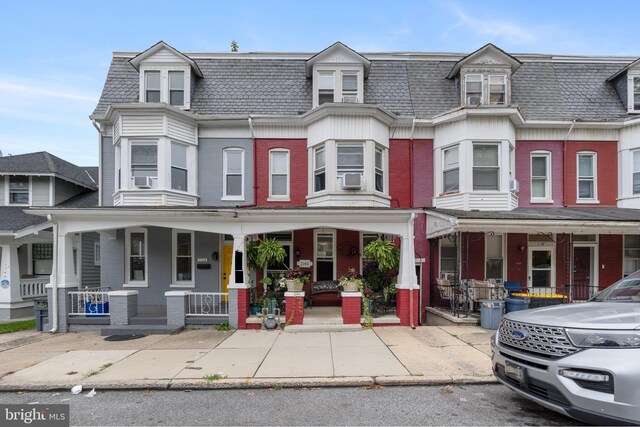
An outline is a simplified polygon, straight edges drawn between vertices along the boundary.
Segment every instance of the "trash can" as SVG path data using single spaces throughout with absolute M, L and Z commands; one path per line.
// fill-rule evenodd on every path
M 529 309 L 530 298 L 512 297 L 505 298 L 506 306 L 506 311 L 507 313 L 515 311 L 525 310 Z
M 34 306 L 34 313 L 36 324 L 36 331 L 43 331 L 44 327 L 45 319 L 48 319 L 48 300 L 45 298 L 42 298 L 33 300 Z
M 503 310 L 504 302 L 500 300 L 493 300 L 483 299 L 480 300 L 481 318 L 480 327 L 487 329 L 492 329 L 497 330 L 501 319 Z

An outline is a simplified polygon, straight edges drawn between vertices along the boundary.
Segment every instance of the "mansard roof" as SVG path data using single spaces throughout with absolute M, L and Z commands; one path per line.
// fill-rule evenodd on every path
M 202 115 L 220 114 L 300 115 L 313 108 L 312 80 L 307 75 L 308 61 L 321 54 L 297 53 L 194 53 L 189 55 L 202 71 L 203 77 L 195 81 L 191 101 L 191 112 Z M 534 54 L 504 54 L 502 59 L 514 67 L 521 63 L 511 78 L 511 104 L 519 107 L 527 120 L 572 120 L 611 121 L 627 117 L 627 111 L 612 82 L 606 80 L 633 62 L 634 58 L 606 57 L 564 57 Z M 414 53 L 398 52 L 361 54 L 370 64 L 369 76 L 364 82 L 364 103 L 377 105 L 399 116 L 414 116 L 428 119 L 460 106 L 459 81 L 447 78 L 462 61 L 486 50 L 501 51 L 493 45 L 488 45 L 469 55 L 445 53 Z M 128 61 L 136 54 L 128 53 L 116 53 L 113 58 L 101 97 L 92 117 L 101 118 L 111 103 L 136 103 L 139 99 L 139 73 Z
M 457 62 L 451 70 L 447 77 L 448 78 L 454 78 L 459 72 L 462 67 L 468 64 L 475 64 L 480 63 L 505 65 L 510 67 L 512 72 L 514 72 L 519 68 L 522 63 L 516 58 L 490 43 L 489 43 L 466 56 Z
M 137 55 L 133 58 L 129 60 L 132 66 L 137 70 L 139 70 L 141 62 L 151 57 L 160 51 L 165 49 L 172 53 L 178 59 L 183 61 L 187 63 L 191 66 L 193 71 L 197 76 L 202 77 L 202 73 L 199 68 L 196 62 L 187 56 L 163 41 L 160 41 L 154 45 L 146 50 Z
M 38 175 L 55 176 L 71 183 L 93 190 L 97 188 L 96 183 L 89 173 L 94 172 L 95 168 L 88 168 L 90 171 L 75 165 L 45 151 L 18 155 L 12 155 L 0 157 L 0 175 L 18 175 L 22 174 L 29 175 Z
M 364 56 L 339 41 L 313 56 L 306 61 L 307 77 L 311 77 L 311 72 L 314 64 L 319 63 L 335 63 L 339 65 L 348 61 L 350 63 L 360 64 L 364 66 L 365 73 L 365 77 L 368 77 L 371 62 Z

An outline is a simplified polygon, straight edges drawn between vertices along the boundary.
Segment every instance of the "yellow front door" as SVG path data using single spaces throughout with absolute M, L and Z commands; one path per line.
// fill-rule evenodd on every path
M 231 273 L 232 264 L 233 244 L 226 245 L 226 243 L 223 247 L 223 259 L 222 282 L 222 287 L 221 292 L 226 293 L 228 292 L 228 286 Z

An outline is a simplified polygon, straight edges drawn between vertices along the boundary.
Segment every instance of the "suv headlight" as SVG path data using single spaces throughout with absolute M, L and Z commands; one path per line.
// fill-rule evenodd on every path
M 624 331 L 594 330 L 572 329 L 566 329 L 566 333 L 573 344 L 578 347 L 618 348 L 640 348 L 640 331 Z

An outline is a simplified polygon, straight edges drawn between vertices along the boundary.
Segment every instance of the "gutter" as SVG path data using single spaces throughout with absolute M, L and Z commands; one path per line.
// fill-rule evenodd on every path
M 52 272 L 50 280 L 52 287 L 52 294 L 53 298 L 52 305 L 52 329 L 48 332 L 55 333 L 58 331 L 58 283 L 58 270 L 57 266 L 58 260 L 58 223 L 54 221 L 51 214 L 48 214 L 47 217 L 49 222 L 53 224 L 53 230 L 54 232 L 53 241 L 54 261 L 52 267 Z

